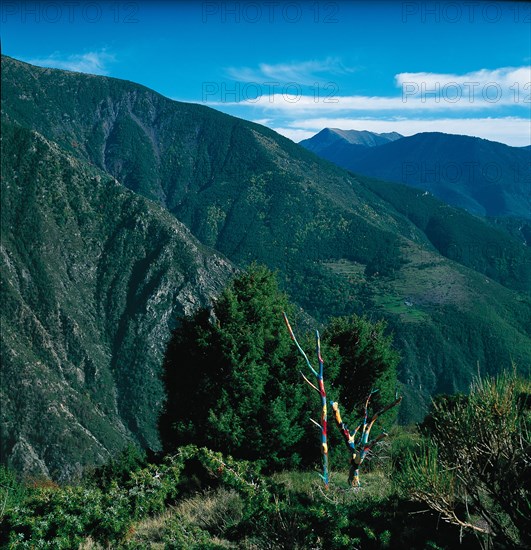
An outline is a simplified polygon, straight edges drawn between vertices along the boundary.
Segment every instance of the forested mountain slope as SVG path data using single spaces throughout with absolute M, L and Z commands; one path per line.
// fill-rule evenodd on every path
M 162 209 L 126 189 L 109 176 L 66 153 L 40 135 L 26 129 L 2 123 L 1 325 L 2 329 L 2 457 L 22 472 L 68 479 L 84 466 L 101 462 L 132 440 L 152 448 L 158 448 L 157 420 L 163 395 L 159 364 L 176 317 L 211 302 L 233 272 L 231 263 L 201 246 L 183 225 Z
M 509 366 L 512 357 L 523 369 L 531 361 L 530 318 L 531 255 L 528 248 L 504 231 L 496 229 L 417 190 L 356 176 L 327 162 L 263 126 L 229 116 L 203 106 L 172 101 L 144 87 L 115 79 L 40 68 L 2 57 L 2 106 L 4 125 L 15 129 L 4 138 L 4 146 L 26 128 L 44 136 L 30 138 L 42 144 L 33 154 L 33 145 L 12 144 L 13 155 L 2 155 L 8 165 L 6 186 L 24 176 L 26 182 L 15 198 L 1 198 L 21 203 L 36 181 L 47 188 L 51 203 L 43 202 L 40 190 L 25 210 L 28 220 L 54 220 L 53 231 L 39 227 L 25 234 L 22 223 L 9 222 L 3 234 L 7 247 L 30 246 L 35 239 L 51 239 L 62 260 L 60 271 L 46 255 L 52 244 L 32 248 L 34 256 L 11 253 L 12 272 L 25 273 L 32 266 L 44 263 L 42 282 L 32 301 L 21 293 L 30 313 L 45 307 L 47 295 L 52 301 L 39 321 L 61 325 L 46 342 L 17 344 L 14 336 L 4 337 L 5 357 L 12 356 L 12 373 L 25 363 L 34 380 L 37 370 L 64 361 L 43 356 L 39 363 L 20 354 L 43 354 L 53 344 L 88 331 L 59 320 L 57 310 L 72 311 L 95 326 L 84 362 L 104 355 L 111 373 L 125 373 L 124 397 L 115 416 L 147 446 L 155 446 L 156 434 L 145 426 L 155 416 L 161 393 L 155 373 L 161 359 L 170 319 L 184 307 L 177 299 L 181 285 L 191 284 L 186 298 L 206 303 L 233 269 L 221 258 L 201 249 L 175 218 L 183 222 L 200 241 L 242 266 L 255 259 L 279 271 L 279 279 L 292 298 L 318 320 L 352 312 L 364 312 L 372 318 L 387 317 L 404 358 L 399 369 L 406 397 L 401 411 L 403 421 L 421 418 L 431 393 L 465 390 L 479 360 L 482 372 L 494 372 Z M 7 334 L 18 334 L 18 309 L 10 308 L 6 314 Z M 76 213 L 84 201 L 63 198 L 76 188 L 90 205 L 84 215 Z M 133 378 L 154 378 L 153 392 L 134 388 Z M 90 265 L 71 283 L 77 269 L 70 267 L 76 254 Z M 87 183 L 94 173 L 114 184 L 95 190 Z M 58 175 L 51 170 L 46 154 L 63 160 Z M 136 208 L 125 209 L 115 196 Z M 22 395 L 22 381 L 12 395 Z

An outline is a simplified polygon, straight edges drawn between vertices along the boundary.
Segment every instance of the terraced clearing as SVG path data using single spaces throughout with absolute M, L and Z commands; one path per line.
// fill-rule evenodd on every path
M 396 278 L 367 278 L 364 273 L 365 265 L 345 260 L 323 263 L 327 268 L 347 279 L 357 293 L 362 293 L 369 296 L 376 306 L 386 313 L 400 315 L 400 320 L 406 322 L 420 322 L 429 318 L 427 309 L 448 303 L 463 304 L 465 297 L 464 280 L 449 266 L 447 261 L 439 259 L 435 254 L 431 255 L 419 247 L 413 246 L 408 249 L 408 256 L 409 263 L 403 267 Z

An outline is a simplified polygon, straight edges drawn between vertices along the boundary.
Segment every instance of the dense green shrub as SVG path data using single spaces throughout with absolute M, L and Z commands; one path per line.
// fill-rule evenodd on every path
M 134 522 L 147 516 L 162 512 L 168 504 L 175 501 L 179 477 L 187 457 L 184 453 L 179 459 L 160 465 L 150 464 L 143 468 L 125 472 L 121 467 L 115 473 L 117 478 L 105 478 L 105 484 L 100 488 L 94 482 L 93 474 L 79 486 L 68 485 L 61 487 L 52 483 L 27 491 L 25 498 L 7 510 L 0 526 L 0 543 L 8 543 L 13 546 L 33 548 L 36 544 L 46 548 L 73 548 L 90 536 L 93 540 L 106 544 L 116 545 L 124 541 Z M 111 461 L 106 470 L 110 473 L 118 462 L 123 465 L 123 461 Z M 119 477 L 126 478 L 119 483 Z
M 68 486 L 61 488 L 44 488 L 35 490 L 22 506 L 12 509 L 2 523 L 2 531 L 6 535 L 11 546 L 33 548 L 36 544 L 45 548 L 71 548 L 81 543 L 87 535 L 92 535 L 97 540 L 107 543 L 119 541 L 124 537 L 132 522 L 131 510 L 126 494 L 114 483 L 106 493 L 96 489 Z M 2 534 L 3 542 L 7 542 Z
M 28 492 L 28 491 L 24 484 L 17 478 L 16 473 L 4 465 L 0 465 L 0 521 L 2 520 L 5 514 L 22 503 Z
M 97 468 L 89 469 L 85 472 L 85 481 L 100 488 L 107 488 L 113 481 L 122 484 L 129 480 L 133 473 L 137 471 L 143 467 L 147 466 L 147 459 L 145 451 L 141 450 L 136 446 L 131 444 L 127 446 L 119 453 L 113 457 L 105 464 Z

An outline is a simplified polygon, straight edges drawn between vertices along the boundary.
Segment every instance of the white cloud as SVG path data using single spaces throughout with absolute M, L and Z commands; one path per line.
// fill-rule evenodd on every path
M 326 127 L 340 128 L 346 130 L 352 129 L 361 130 L 366 130 L 378 133 L 395 131 L 407 136 L 422 132 L 440 132 L 475 136 L 516 146 L 523 146 L 531 144 L 531 134 L 529 119 L 516 117 L 488 118 L 461 118 L 415 119 L 399 117 L 385 119 L 367 118 L 317 118 L 305 120 L 296 120 L 286 126 L 272 127 L 275 131 L 295 141 L 299 141 L 310 137 Z
M 403 97 L 355 96 L 326 95 L 319 97 L 311 95 L 303 95 L 302 90 L 291 87 L 282 93 L 266 94 L 267 89 L 263 87 L 263 93 L 256 98 L 246 98 L 244 89 L 241 101 L 221 101 L 207 102 L 211 105 L 233 105 L 261 107 L 267 111 L 291 112 L 295 113 L 320 112 L 327 113 L 353 111 L 365 112 L 374 111 L 433 111 L 463 109 L 469 110 L 490 109 L 513 104 L 510 98 L 501 98 L 496 102 L 485 101 L 480 98 L 471 102 L 463 100 L 454 102 L 441 99 L 437 101 L 428 96 L 424 97 L 419 96 Z
M 355 71 L 356 69 L 348 68 L 343 65 L 339 59 L 330 57 L 323 60 L 314 60 L 299 62 L 276 64 L 260 63 L 257 69 L 246 67 L 230 67 L 226 69 L 227 75 L 241 82 L 254 83 L 262 83 L 274 81 L 280 84 L 293 83 L 300 85 L 312 85 L 318 80 L 322 81 L 324 76 L 327 81 L 334 75 L 347 74 Z
M 435 131 L 476 136 L 517 146 L 529 145 L 531 141 L 530 119 L 531 111 L 531 65 L 518 67 L 503 67 L 491 70 L 483 69 L 461 74 L 423 72 L 399 73 L 394 76 L 395 93 L 387 96 L 341 95 L 340 84 L 332 86 L 322 84 L 318 94 L 301 84 L 288 86 L 281 83 L 275 86 L 261 84 L 247 91 L 245 82 L 239 82 L 224 96 L 221 88 L 204 103 L 231 113 L 260 121 L 295 141 L 300 141 L 327 127 L 338 127 L 344 129 L 365 129 L 377 132 L 397 131 L 407 136 L 420 132 Z M 260 65 L 258 73 L 248 69 L 239 76 L 263 83 L 276 77 L 278 82 L 288 78 L 303 80 L 303 76 L 315 75 L 318 70 L 331 66 L 339 66 L 337 60 L 328 59 L 323 62 L 310 62 L 288 65 Z
M 414 82 L 420 85 L 423 83 L 433 88 L 438 83 L 441 87 L 452 83 L 457 83 L 462 85 L 466 83 L 477 83 L 478 87 L 485 86 L 490 83 L 494 83 L 498 84 L 502 87 L 509 87 L 517 83 L 522 86 L 531 82 L 531 66 L 524 66 L 522 67 L 504 67 L 491 70 L 483 69 L 462 74 L 420 72 L 416 73 L 400 73 L 395 76 L 396 85 L 400 87 L 406 82 Z
M 438 101 L 447 103 L 490 104 L 518 104 L 529 107 L 531 103 L 530 99 L 531 87 L 531 65 L 521 67 L 504 67 L 491 70 L 483 69 L 463 74 L 455 74 L 420 72 L 416 73 L 400 73 L 395 76 L 395 82 L 402 92 L 402 97 L 411 98 L 423 98 L 431 103 Z
M 115 56 L 109 53 L 105 50 L 101 50 L 79 54 L 63 54 L 59 52 L 55 52 L 46 58 L 22 59 L 28 63 L 39 66 L 61 69 L 78 72 L 101 75 L 108 75 L 107 65 L 115 61 Z
M 509 67 L 471 72 L 460 75 L 422 72 L 416 73 L 398 73 L 394 78 L 398 91 L 394 96 L 341 95 L 340 83 L 329 82 L 332 74 L 330 68 L 334 66 L 335 60 L 327 60 L 323 62 L 309 62 L 292 65 L 261 65 L 257 73 L 248 68 L 238 73 L 238 77 L 247 83 L 234 87 L 224 98 L 222 93 L 213 94 L 213 101 L 205 101 L 212 106 L 233 105 L 261 108 L 269 114 L 274 111 L 300 114 L 353 112 L 365 113 L 386 111 L 406 112 L 486 110 L 491 112 L 503 108 L 518 108 L 531 109 L 531 67 Z M 315 73 L 319 70 L 327 72 L 328 82 L 317 86 Z M 314 87 L 310 95 L 304 87 L 308 82 Z
M 272 127 L 273 130 L 297 143 L 305 139 L 310 138 L 316 134 L 319 130 L 314 131 L 299 129 L 295 129 L 287 127 Z
M 458 98 L 428 95 L 414 94 L 395 97 L 363 96 L 343 96 L 326 93 L 320 96 L 308 95 L 303 95 L 302 90 L 292 86 L 281 93 L 269 94 L 267 87 L 263 87 L 257 98 L 247 98 L 246 90 L 242 90 L 240 101 L 206 101 L 205 103 L 212 106 L 228 105 L 261 108 L 268 112 L 273 111 L 299 113 L 311 113 L 318 112 L 327 113 L 353 111 L 365 112 L 376 111 L 423 111 L 488 110 L 492 111 L 504 107 L 518 107 L 530 109 L 529 96 L 531 92 L 530 87 L 520 88 L 519 101 L 515 101 L 514 91 L 506 89 L 488 88 L 485 97 L 472 97 L 471 102 L 465 94 Z M 232 92 L 231 97 L 235 96 L 238 92 Z M 256 91 L 256 86 L 252 91 Z

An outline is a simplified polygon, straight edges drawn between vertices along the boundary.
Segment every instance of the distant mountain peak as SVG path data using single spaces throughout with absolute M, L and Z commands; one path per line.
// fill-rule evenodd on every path
M 337 128 L 328 128 L 326 129 L 336 134 L 350 143 L 354 144 L 365 145 L 370 147 L 382 144 L 384 142 L 394 141 L 403 137 L 404 136 L 396 132 L 382 133 L 378 133 L 365 130 L 345 130 Z
M 365 130 L 345 130 L 337 128 L 325 128 L 311 138 L 301 141 L 300 144 L 306 148 L 314 152 L 333 145 L 342 145 L 346 144 L 355 145 L 366 147 L 373 147 L 394 141 L 404 137 L 400 134 L 396 132 L 384 133 L 377 133 Z
M 387 134 L 378 134 L 362 131 L 326 128 L 311 138 L 299 143 L 314 153 L 344 168 L 363 175 L 407 185 L 428 191 L 446 203 L 463 208 L 476 215 L 487 216 L 512 216 L 530 219 L 529 183 L 531 176 L 531 168 L 529 164 L 529 147 L 512 147 L 502 143 L 473 136 L 440 132 L 424 132 L 405 137 L 395 133 Z M 378 142 L 372 141 L 394 135 L 399 137 Z

